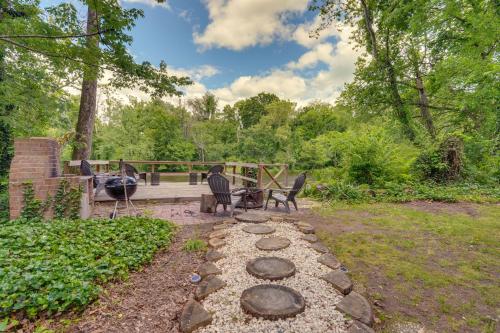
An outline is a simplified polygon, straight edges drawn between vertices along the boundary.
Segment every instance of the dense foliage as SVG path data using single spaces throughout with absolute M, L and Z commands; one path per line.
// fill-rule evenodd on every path
M 125 278 L 129 270 L 139 268 L 141 264 L 150 261 L 157 249 L 169 243 L 174 231 L 173 225 L 167 221 L 147 218 L 126 218 L 111 220 L 56 220 L 45 222 L 38 220 L 17 220 L 3 223 L 0 231 L 0 317 L 15 313 L 25 313 L 31 317 L 43 312 L 54 313 L 73 308 L 80 308 L 96 298 L 101 289 L 100 284 L 109 280 Z

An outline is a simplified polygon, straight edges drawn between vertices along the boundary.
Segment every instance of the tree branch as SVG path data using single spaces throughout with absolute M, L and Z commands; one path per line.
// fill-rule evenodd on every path
M 81 34 L 65 35 L 53 36 L 45 35 L 0 35 L 1 40 L 2 39 L 8 39 L 19 38 L 23 39 L 28 38 L 52 39 L 56 39 L 77 38 L 82 38 L 89 37 L 97 35 L 105 34 L 110 32 L 114 32 L 114 29 L 107 29 L 106 30 L 90 33 Z

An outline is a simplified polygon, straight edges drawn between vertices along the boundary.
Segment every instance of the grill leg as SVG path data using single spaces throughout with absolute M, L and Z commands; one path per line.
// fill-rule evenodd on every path
M 119 201 L 118 200 L 115 202 L 115 206 L 113 211 L 110 216 L 110 219 L 114 219 L 115 218 L 117 214 L 117 210 Z

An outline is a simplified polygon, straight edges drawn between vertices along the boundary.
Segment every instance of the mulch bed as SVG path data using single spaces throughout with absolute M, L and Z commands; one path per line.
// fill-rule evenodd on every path
M 179 332 L 178 319 L 184 305 L 194 290 L 195 286 L 189 282 L 189 277 L 204 260 L 204 253 L 189 253 L 182 249 L 185 241 L 190 238 L 196 238 L 205 239 L 212 227 L 212 223 L 195 226 L 185 226 L 179 231 L 170 247 L 162 252 L 157 253 L 152 263 L 144 267 L 142 271 L 131 273 L 128 280 L 108 285 L 98 300 L 90 306 L 81 314 L 67 314 L 49 323 L 40 323 L 46 327 L 57 331 L 76 332 Z M 63 327 L 62 322 L 71 323 L 68 327 Z M 27 326 L 27 331 L 31 331 Z

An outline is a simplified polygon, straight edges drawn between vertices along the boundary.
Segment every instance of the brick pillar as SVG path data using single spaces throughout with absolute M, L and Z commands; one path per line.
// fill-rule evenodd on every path
M 23 206 L 23 184 L 29 181 L 33 183 L 34 192 L 37 199 L 44 200 L 49 196 L 54 197 L 61 180 L 64 179 L 68 180 L 72 187 L 80 185 L 80 177 L 61 177 L 60 157 L 60 147 L 57 141 L 51 138 L 30 138 L 16 139 L 14 145 L 14 156 L 11 163 L 9 178 L 9 188 L 10 218 L 14 219 L 19 217 Z M 49 209 L 45 217 L 50 218 L 53 212 Z

